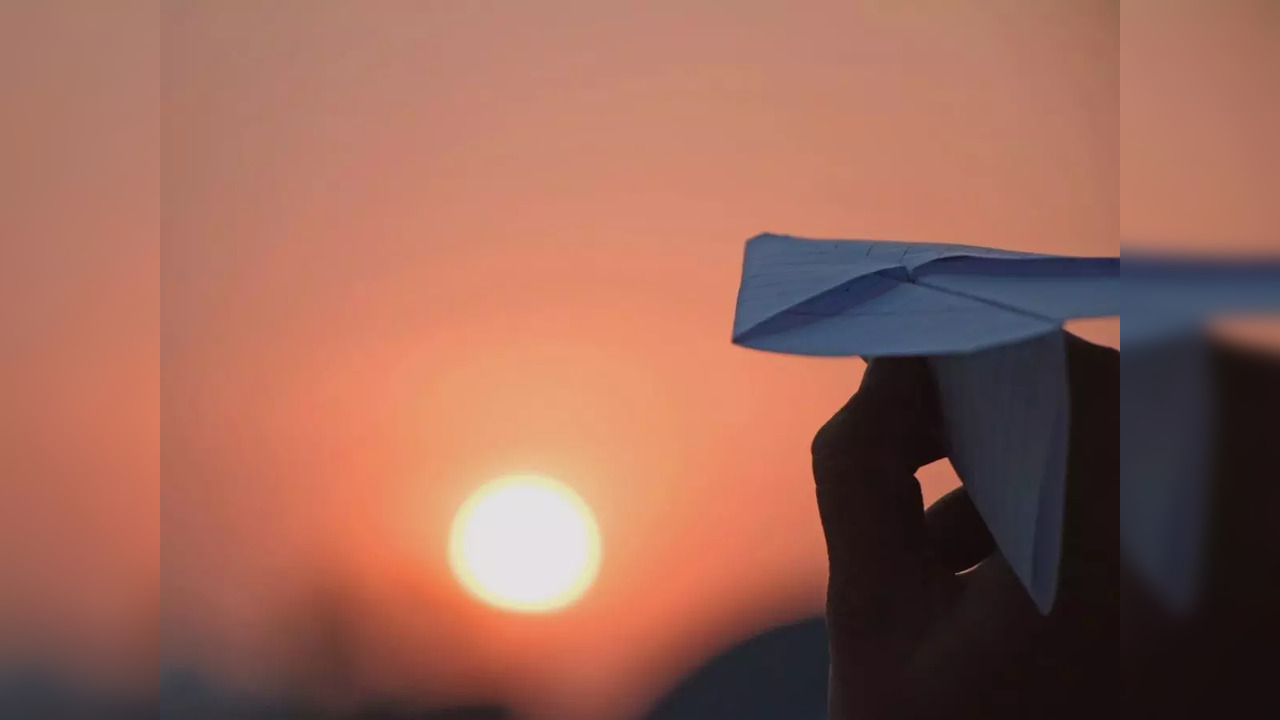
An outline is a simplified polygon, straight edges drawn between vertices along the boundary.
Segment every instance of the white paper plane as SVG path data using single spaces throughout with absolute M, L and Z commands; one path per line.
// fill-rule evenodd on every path
M 1001 551 L 1042 612 L 1051 609 L 1056 591 L 1061 538 L 1069 416 L 1063 322 L 1076 318 L 1113 316 L 1119 314 L 1119 259 L 1064 257 L 959 245 L 858 240 L 812 240 L 765 233 L 747 242 L 733 334 L 735 344 L 767 351 L 820 356 L 931 356 L 951 443 L 951 460 Z

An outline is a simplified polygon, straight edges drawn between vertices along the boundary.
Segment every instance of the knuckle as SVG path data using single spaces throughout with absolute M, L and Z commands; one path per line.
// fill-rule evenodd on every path
M 816 458 L 829 456 L 837 449 L 846 443 L 848 436 L 845 419 L 839 413 L 822 425 L 813 437 L 810 448 L 811 455 Z
M 812 440 L 810 450 L 813 458 L 829 458 L 837 454 L 842 455 L 850 453 L 870 431 L 866 422 L 856 410 L 846 407 L 831 418 L 816 432 Z

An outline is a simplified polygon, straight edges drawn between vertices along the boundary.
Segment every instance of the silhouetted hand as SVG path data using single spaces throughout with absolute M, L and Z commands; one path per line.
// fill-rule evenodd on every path
M 947 455 L 945 424 L 929 362 L 919 357 L 871 361 L 859 391 L 819 432 L 813 443 L 813 466 L 818 504 L 828 552 L 829 576 L 826 613 L 830 652 L 830 719 L 835 720 L 1086 718 L 1114 703 L 1119 624 L 1119 353 L 1068 336 L 1066 346 L 1071 419 L 1058 595 L 1053 611 L 1042 616 L 999 551 L 964 489 L 953 491 L 925 512 L 916 470 Z M 972 573 L 956 574 L 977 564 Z
M 831 651 L 832 718 L 881 718 L 895 705 L 897 676 L 930 614 L 939 582 L 950 575 L 932 557 L 916 470 L 945 456 L 943 421 L 934 380 L 927 362 L 921 358 L 889 358 L 870 361 L 858 392 L 817 432 L 812 449 L 818 503 L 829 559 L 827 617 Z

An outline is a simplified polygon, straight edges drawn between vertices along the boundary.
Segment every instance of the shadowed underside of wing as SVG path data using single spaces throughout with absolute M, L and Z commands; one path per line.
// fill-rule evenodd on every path
M 1056 329 L 1040 337 L 976 353 L 940 356 L 929 359 L 938 385 L 951 448 L 950 459 L 1005 558 L 1042 613 L 1050 611 L 1056 594 L 1063 519 L 1069 412 L 1064 333 Z

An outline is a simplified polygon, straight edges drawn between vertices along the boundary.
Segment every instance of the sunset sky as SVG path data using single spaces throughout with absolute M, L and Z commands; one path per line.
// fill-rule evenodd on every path
M 179 651 L 252 684 L 283 682 L 312 648 L 298 641 L 300 613 L 323 602 L 339 606 L 360 685 L 429 694 L 496 691 L 548 718 L 624 717 L 713 650 L 774 623 L 820 613 L 826 566 L 808 470 L 808 438 L 858 385 L 859 363 L 767 356 L 728 343 L 743 240 L 765 229 L 814 236 L 940 240 L 1083 254 L 1117 253 L 1117 21 L 1107 3 L 942 3 L 927 11 L 901 3 L 678 3 L 608 3 L 393 3 L 357 10 L 351 4 L 197 4 L 174 14 L 168 35 L 164 311 L 165 567 Z M 451 514 L 480 482 L 515 471 L 543 472 L 572 485 L 597 512 L 605 550 L 598 582 L 574 608 L 542 619 L 501 613 L 476 604 L 449 576 L 445 546 Z
M 138 578 L 119 603 L 164 611 L 168 658 L 261 693 L 351 690 L 508 702 L 539 720 L 627 719 L 710 653 L 774 624 L 821 613 L 826 566 L 807 461 L 810 436 L 858 385 L 861 362 L 774 356 L 731 346 L 729 336 L 744 240 L 758 233 L 957 242 L 1045 252 L 1114 256 L 1122 235 L 1166 242 L 1257 244 L 1275 236 L 1276 208 L 1258 194 L 1278 183 L 1270 146 L 1240 144 L 1262 127 L 1239 127 L 1211 107 L 1273 108 L 1258 88 L 1277 86 L 1263 29 L 1280 20 L 1267 2 L 1235 2 L 1229 20 L 1176 0 L 1126 3 L 1086 0 L 507 2 L 208 2 L 171 2 L 164 16 L 80 8 L 88 19 L 42 18 L 60 39 L 5 50 L 62 85 L 112 89 L 72 107 L 70 125 L 47 128 L 20 110 L 6 121 L 51 147 L 79 138 L 142 153 L 136 165 L 105 155 L 101 167 L 132 166 L 133 181 L 103 169 L 77 188 L 97 209 L 69 216 L 56 205 L 29 211 L 70 248 L 87 236 L 135 240 L 134 254 L 98 252 L 123 268 L 75 297 L 147 341 L 76 310 L 65 314 L 106 337 L 87 354 L 80 336 L 48 351 L 68 360 L 62 371 L 102 390 L 79 461 L 100 454 L 101 500 L 85 516 L 120 521 L 121 486 L 142 504 L 162 487 L 158 528 L 152 499 L 108 566 L 144 579 L 161 530 L 162 592 Z M 571 485 L 594 511 L 604 544 L 597 583 L 569 609 L 534 617 L 478 604 L 450 575 L 446 548 L 452 514 L 481 483 L 512 472 L 541 472 Z M 47 298 L 51 280 L 89 272 L 91 251 L 23 255 L 26 302 Z M 1188 39 L 1207 47 L 1255 47 L 1234 65 L 1177 66 Z M 6 462 L 58 476 L 48 457 L 26 449 Z M 928 501 L 955 481 L 944 468 L 924 475 Z M 96 535 L 51 540 L 73 562 Z M 127 421 L 147 430 L 125 443 L 104 434 Z M 113 83 L 111 72 L 147 67 L 138 86 Z M 0 627 L 41 603 L 0 607 Z M 30 407 L 48 407 L 41 385 L 28 383 Z M 12 535 L 56 537 L 36 522 Z M 87 626 L 116 610 L 78 610 Z M 31 102 L 44 96 L 26 86 L 10 91 Z M 134 298 L 108 307 L 85 297 Z

